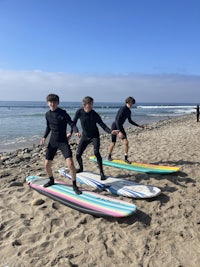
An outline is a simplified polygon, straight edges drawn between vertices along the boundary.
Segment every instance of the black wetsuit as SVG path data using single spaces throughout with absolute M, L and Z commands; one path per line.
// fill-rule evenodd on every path
M 198 105 L 196 109 L 197 122 L 199 122 L 199 118 L 200 110 Z
M 131 116 L 131 112 L 130 108 L 129 108 L 125 105 L 119 109 L 115 118 L 115 120 L 112 124 L 111 129 L 114 130 L 120 130 L 123 134 L 124 135 L 122 139 L 127 139 L 127 136 L 125 131 L 123 125 L 128 118 L 129 123 L 136 126 L 140 126 L 138 124 L 133 121 L 132 122 Z M 111 135 L 112 137 L 112 142 L 114 142 L 115 144 L 117 136 L 115 135 Z
M 68 124 L 72 127 L 74 132 L 78 132 L 78 130 L 71 118 L 67 113 L 66 111 L 60 108 L 57 108 L 57 109 L 53 111 L 49 110 L 45 115 L 47 124 L 45 133 L 44 134 L 44 138 L 46 138 L 51 131 L 51 134 L 46 153 L 46 159 L 49 160 L 53 160 L 54 157 L 57 151 L 57 149 L 60 149 L 65 159 L 68 158 L 72 157 L 72 153 L 66 136 L 67 124 Z
M 78 148 L 76 156 L 78 162 L 80 166 L 80 169 L 83 169 L 83 164 L 81 156 L 88 145 L 88 144 L 93 143 L 94 149 L 94 153 L 97 159 L 97 162 L 99 166 L 100 170 L 100 172 L 103 172 L 102 167 L 102 158 L 99 151 L 100 147 L 100 136 L 99 131 L 97 125 L 98 124 L 102 127 L 105 132 L 110 133 L 111 133 L 111 130 L 107 126 L 102 120 L 99 114 L 93 110 L 89 112 L 85 112 L 83 108 L 80 108 L 76 113 L 73 121 L 76 124 L 79 118 L 81 123 L 82 129 L 82 135 Z

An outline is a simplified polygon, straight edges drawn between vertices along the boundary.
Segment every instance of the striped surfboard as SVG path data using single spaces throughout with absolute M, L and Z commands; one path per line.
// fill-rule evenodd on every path
M 130 164 L 126 163 L 124 160 L 118 159 L 114 159 L 111 161 L 110 161 L 105 158 L 103 158 L 102 161 L 103 164 L 107 166 L 114 167 L 122 169 L 131 170 L 131 171 L 147 173 L 158 174 L 168 174 L 180 171 L 180 168 L 176 166 L 160 165 L 145 163 L 137 162 L 133 162 Z M 94 156 L 89 156 L 90 160 L 97 162 L 96 157 Z
M 101 181 L 100 175 L 92 172 L 82 171 L 84 172 L 78 173 L 76 174 L 76 178 L 79 183 L 87 185 L 103 191 L 104 189 L 112 194 L 117 195 L 134 198 L 138 198 L 142 199 L 155 197 L 159 195 L 162 191 L 160 189 L 154 186 L 141 184 L 125 179 L 112 177 L 110 176 L 106 176 L 106 180 Z M 59 173 L 67 178 L 71 179 L 71 175 L 70 174 L 69 169 L 64 167 L 58 170 Z
M 85 213 L 91 214 L 98 217 L 115 217 L 117 218 L 129 216 L 136 212 L 136 207 L 134 204 L 102 195 L 86 190 L 82 190 L 82 195 L 77 195 L 73 190 L 72 186 L 68 185 L 65 183 L 58 181 L 56 181 L 54 185 L 46 188 L 42 186 L 49 180 L 38 176 L 27 176 L 26 180 L 30 187 L 40 193 L 69 207 Z

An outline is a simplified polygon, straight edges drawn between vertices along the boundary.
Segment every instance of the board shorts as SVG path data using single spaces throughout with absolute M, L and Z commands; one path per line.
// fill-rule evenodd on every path
M 72 152 L 69 144 L 65 142 L 59 142 L 52 144 L 53 143 L 49 143 L 47 147 L 46 154 L 46 160 L 53 160 L 58 149 L 61 150 L 62 154 L 63 155 L 65 159 L 70 158 L 72 158 Z
M 125 131 L 123 127 L 122 126 L 122 130 L 119 130 L 123 133 L 123 137 L 122 140 L 127 139 L 127 136 Z M 117 130 L 117 126 L 115 122 L 113 122 L 111 128 L 112 132 L 114 130 Z M 112 135 L 111 133 L 111 138 L 113 143 L 116 143 L 117 135 Z

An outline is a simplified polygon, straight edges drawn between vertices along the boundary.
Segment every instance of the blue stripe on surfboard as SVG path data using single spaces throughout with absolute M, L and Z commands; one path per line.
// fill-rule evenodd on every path
M 91 196 L 91 193 L 88 193 L 84 191 L 82 195 L 77 195 L 77 199 L 82 200 L 84 199 L 87 203 L 96 204 L 96 205 L 114 209 L 119 211 L 120 210 L 124 212 L 124 210 L 127 210 L 128 212 L 132 212 L 134 207 L 134 205 L 127 202 L 119 202 L 112 199 L 109 200 L 109 199 L 99 196 L 99 198 L 95 198 L 98 196 Z M 74 193 L 66 186 L 61 186 L 60 184 L 56 184 L 50 187 L 54 189 L 52 190 L 58 191 L 56 192 L 66 193 L 74 197 Z
M 112 188 L 113 187 L 108 186 L 107 188 L 106 186 L 106 190 L 113 194 L 117 194 L 123 196 L 133 197 L 142 198 L 146 197 L 146 194 L 144 193 L 138 192 L 127 188 L 125 189 L 121 189 L 117 190 Z
M 115 189 L 112 185 L 106 184 L 106 185 L 105 189 L 111 193 L 113 194 L 117 194 L 123 196 L 133 197 L 140 198 L 147 198 L 147 196 L 150 197 L 148 198 L 154 197 L 160 194 L 161 192 L 162 191 L 158 188 L 151 186 L 145 186 L 150 192 L 148 195 L 147 195 L 147 193 L 140 192 L 130 188 L 127 186 L 124 187 L 126 188 L 119 188 Z M 149 189 L 154 189 L 154 193 L 152 193 L 151 192 L 153 192 Z M 142 185 L 141 186 L 142 188 Z M 150 194 L 151 193 L 151 196 Z

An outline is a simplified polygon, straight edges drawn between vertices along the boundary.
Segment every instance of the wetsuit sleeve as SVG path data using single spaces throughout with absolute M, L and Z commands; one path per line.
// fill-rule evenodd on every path
M 76 133 L 79 132 L 77 127 L 75 123 L 74 124 L 74 120 L 73 122 L 71 118 L 66 112 L 67 123 L 70 125 L 71 129 L 71 133 L 74 132 Z
M 101 126 L 104 131 L 110 134 L 111 133 L 111 129 L 103 122 L 100 116 L 96 113 L 96 117 L 97 123 Z
M 46 138 L 50 132 L 51 130 L 49 124 L 49 122 L 47 118 L 47 114 L 45 115 L 46 119 L 46 129 L 44 134 L 43 137 L 43 138 L 47 139 Z
M 80 117 L 80 109 L 76 111 L 73 121 L 76 126 L 78 120 Z
M 73 121 L 73 125 L 75 126 L 71 127 L 71 134 L 72 134 L 74 130 L 73 127 L 77 127 L 75 128 L 78 130 L 74 132 L 79 132 L 77 126 L 76 126 L 77 122 L 80 117 L 80 109 L 76 111 Z
M 129 123 L 136 126 L 140 126 L 138 124 L 134 122 L 131 118 L 131 114 L 128 118 Z

